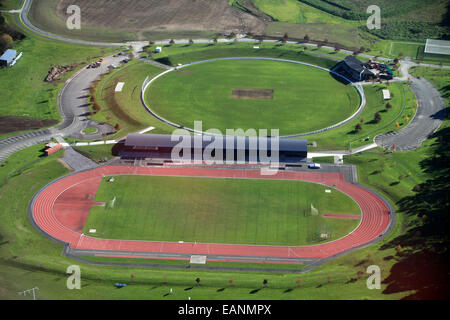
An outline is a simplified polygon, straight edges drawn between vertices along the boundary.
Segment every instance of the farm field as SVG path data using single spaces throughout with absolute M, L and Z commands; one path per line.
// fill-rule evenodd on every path
M 98 231 L 92 236 L 107 239 L 198 242 L 207 243 L 252 244 L 267 245 L 299 245 L 319 243 L 318 229 L 331 230 L 333 240 L 339 238 L 355 229 L 360 220 L 335 219 L 323 218 L 319 214 L 326 213 L 360 214 L 360 210 L 355 201 L 335 189 L 330 193 L 325 193 L 326 186 L 296 181 L 272 181 L 245 179 L 226 179 L 138 176 L 116 176 L 114 182 L 103 180 L 96 197 L 96 202 L 106 202 L 106 206 L 92 208 L 84 229 L 86 235 L 91 228 Z M 310 216 L 311 204 L 320 211 L 318 216 Z
M 192 129 L 194 121 L 203 121 L 203 128 L 217 128 L 223 132 L 227 129 L 280 129 L 280 135 L 286 135 L 307 132 L 324 128 L 344 120 L 353 114 L 359 107 L 360 99 L 356 89 L 336 80 L 327 72 L 313 67 L 278 61 L 256 60 L 228 60 L 208 62 L 190 66 L 163 76 L 151 84 L 146 94 L 146 100 L 154 112 L 166 119 Z M 249 97 L 244 99 L 233 97 L 233 92 L 238 89 L 248 89 L 273 90 L 273 96 L 267 99 Z
M 150 37 L 154 39 L 166 39 L 172 37 L 207 37 L 212 36 L 217 32 L 236 32 L 234 33 L 252 32 L 261 33 L 264 29 L 264 23 L 255 17 L 229 5 L 227 0 L 214 1 L 200 0 L 194 4 L 189 0 L 171 0 L 167 1 L 149 0 L 141 0 L 130 2 L 125 2 L 117 0 L 112 1 L 66 0 L 49 0 L 47 1 L 35 1 L 30 11 L 30 20 L 38 26 L 48 31 L 67 36 L 90 40 L 113 41 L 146 40 Z M 67 16 L 65 9 L 70 5 L 77 5 L 83 8 L 82 30 L 72 31 L 64 27 Z M 241 24 L 244 19 L 246 24 Z

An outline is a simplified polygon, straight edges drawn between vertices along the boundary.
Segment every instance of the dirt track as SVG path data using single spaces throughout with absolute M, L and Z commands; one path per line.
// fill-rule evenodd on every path
M 57 6 L 57 15 L 63 19 L 67 16 L 65 12 L 68 5 L 77 5 L 81 8 L 82 18 L 82 24 L 94 27 L 140 32 L 145 31 L 175 31 L 179 30 L 190 31 L 213 31 L 219 33 L 246 33 L 250 32 L 263 33 L 265 24 L 256 17 L 228 5 L 228 0 L 99 0 L 95 1 L 89 0 L 61 0 Z

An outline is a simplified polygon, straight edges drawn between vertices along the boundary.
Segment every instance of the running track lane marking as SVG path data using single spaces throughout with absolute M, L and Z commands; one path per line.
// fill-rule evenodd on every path
M 326 258 L 347 250 L 367 243 L 375 239 L 385 232 L 390 222 L 389 210 L 382 200 L 374 194 L 358 186 L 346 182 L 343 174 L 318 172 L 301 172 L 281 171 L 273 176 L 262 176 L 259 170 L 237 170 L 198 168 L 132 167 L 119 166 L 106 166 L 68 176 L 51 184 L 37 195 L 32 208 L 32 217 L 41 230 L 56 239 L 68 243 L 73 249 L 102 250 L 108 250 L 128 252 L 132 251 L 195 254 L 230 255 L 277 257 Z M 190 243 L 163 242 L 157 241 L 111 240 L 94 238 L 84 235 L 80 240 L 81 234 L 73 231 L 59 223 L 56 219 L 53 204 L 63 189 L 70 191 L 70 187 L 87 181 L 96 176 L 100 177 L 112 175 L 141 175 L 228 178 L 292 180 L 299 180 L 328 185 L 335 184 L 337 189 L 345 193 L 355 200 L 361 208 L 362 214 L 361 223 L 353 232 L 339 239 L 327 243 L 305 246 L 238 245 L 228 244 L 210 244 L 198 243 L 194 246 Z

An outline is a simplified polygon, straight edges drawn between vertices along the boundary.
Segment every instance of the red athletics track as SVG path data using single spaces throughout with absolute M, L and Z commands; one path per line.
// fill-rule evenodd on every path
M 105 166 L 88 171 L 68 176 L 48 186 L 36 197 L 32 209 L 32 216 L 37 225 L 46 233 L 54 238 L 70 244 L 72 249 L 153 252 L 196 254 L 257 256 L 274 257 L 326 258 L 357 246 L 365 244 L 381 235 L 387 228 L 390 222 L 389 209 L 381 199 L 372 193 L 358 186 L 346 182 L 343 174 L 316 172 L 298 172 L 280 171 L 275 175 L 261 175 L 260 170 L 241 170 L 200 168 L 154 167 Z M 270 179 L 300 180 L 330 185 L 352 197 L 359 205 L 362 211 L 362 219 L 360 225 L 349 235 L 334 241 L 318 245 L 291 247 L 283 246 L 187 243 L 115 240 L 110 240 L 93 238 L 80 233 L 90 207 L 96 204 L 93 199 L 103 176 L 122 175 L 137 175 L 184 176 Z M 73 214 L 66 208 L 72 208 Z

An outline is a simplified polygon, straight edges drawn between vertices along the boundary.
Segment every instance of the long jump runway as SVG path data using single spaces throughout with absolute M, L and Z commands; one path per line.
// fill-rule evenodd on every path
M 262 256 L 269 260 L 283 259 L 305 260 L 329 258 L 350 249 L 368 244 L 382 235 L 390 225 L 390 210 L 380 197 L 359 186 L 346 182 L 342 173 L 278 171 L 276 175 L 262 175 L 260 170 L 238 170 L 203 168 L 153 167 L 104 166 L 95 169 L 67 176 L 52 183 L 38 193 L 30 205 L 32 219 L 39 229 L 51 238 L 68 244 L 71 250 L 101 252 L 101 256 L 124 256 L 128 253 L 134 257 L 140 252 L 142 257 L 152 255 L 169 256 L 205 255 L 212 257 L 229 256 L 254 261 Z M 94 238 L 81 233 L 91 207 L 99 204 L 94 202 L 96 193 L 103 177 L 116 175 L 144 175 L 167 176 L 231 178 L 258 179 L 301 180 L 335 187 L 355 200 L 361 208 L 362 216 L 360 225 L 351 233 L 339 239 L 322 244 L 303 246 L 238 245 L 234 244 L 188 243 L 148 241 L 114 240 Z

